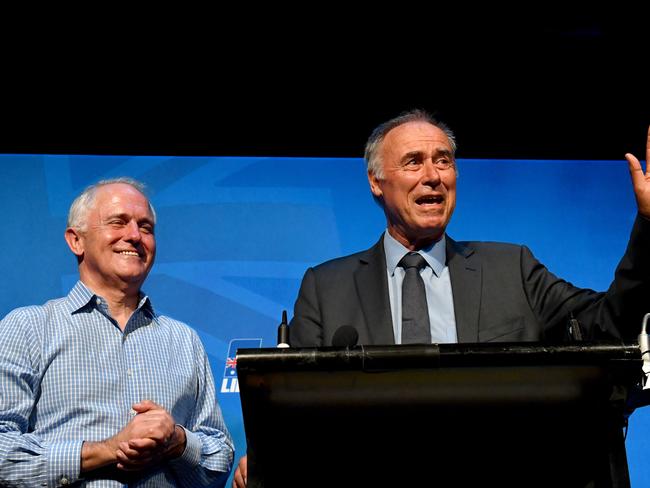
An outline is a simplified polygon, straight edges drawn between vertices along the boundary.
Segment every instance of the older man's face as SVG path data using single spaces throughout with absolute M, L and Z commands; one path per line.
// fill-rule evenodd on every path
M 150 211 L 147 198 L 130 185 L 118 183 L 100 187 L 97 191 L 94 207 L 87 213 L 87 229 L 80 233 L 82 263 L 80 269 L 82 276 L 92 283 L 122 288 L 126 285 L 132 285 L 137 288 L 144 282 L 154 262 L 156 246 L 153 217 Z
M 410 249 L 419 249 L 436 241 L 442 237 L 454 211 L 456 198 L 456 170 L 450 141 L 444 132 L 431 124 L 417 121 L 404 124 L 393 129 L 388 133 L 379 149 L 384 175 L 382 179 L 370 174 L 368 175 L 372 193 L 382 201 L 390 235 Z

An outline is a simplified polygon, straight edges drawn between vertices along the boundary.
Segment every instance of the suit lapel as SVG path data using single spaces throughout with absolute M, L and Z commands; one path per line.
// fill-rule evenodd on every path
M 450 274 L 458 339 L 459 343 L 478 342 L 479 312 L 480 308 L 482 273 L 480 259 L 470 247 L 455 241 L 447 236 L 447 262 Z
M 354 273 L 355 283 L 361 306 L 366 322 L 370 344 L 394 344 L 394 335 L 389 301 L 385 254 L 382 235 L 378 243 L 361 255 L 358 269 Z

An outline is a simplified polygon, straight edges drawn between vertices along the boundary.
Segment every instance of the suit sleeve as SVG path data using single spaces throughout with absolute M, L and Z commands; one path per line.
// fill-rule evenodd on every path
M 596 292 L 592 290 L 578 288 L 567 282 L 556 277 L 535 259 L 527 248 L 522 248 L 521 264 L 522 278 L 530 305 L 540 322 L 545 325 L 546 339 L 561 341 L 570 312 L 576 317 L 581 325 L 586 339 L 621 339 L 627 341 L 635 341 L 640 329 L 643 315 L 649 311 L 650 281 L 650 221 L 637 215 L 631 234 L 626 251 L 615 271 L 615 277 L 607 292 Z
M 318 347 L 323 345 L 323 327 L 317 285 L 316 274 L 312 268 L 308 268 L 303 278 L 297 299 L 294 308 L 294 315 L 291 321 L 290 328 L 290 340 L 292 347 Z

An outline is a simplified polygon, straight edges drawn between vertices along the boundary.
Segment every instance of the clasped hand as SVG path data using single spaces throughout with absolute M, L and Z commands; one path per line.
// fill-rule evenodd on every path
M 130 422 L 117 434 L 111 440 L 117 459 L 117 468 L 126 471 L 142 470 L 150 466 L 158 464 L 166 459 L 177 457 L 181 455 L 184 449 L 186 440 L 184 430 L 175 424 L 173 417 L 161 406 L 149 400 L 145 400 L 132 406 L 136 414 Z

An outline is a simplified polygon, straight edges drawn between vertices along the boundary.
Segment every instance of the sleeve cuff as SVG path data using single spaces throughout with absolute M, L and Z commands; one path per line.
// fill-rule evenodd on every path
M 173 466 L 179 468 L 193 468 L 199 465 L 201 458 L 201 452 L 202 446 L 201 441 L 198 436 L 179 424 L 180 427 L 184 429 L 186 437 L 186 446 L 182 455 L 177 458 L 170 460 L 169 463 Z
M 81 457 L 81 452 L 83 441 L 75 441 L 53 442 L 48 448 L 47 487 L 61 487 L 69 485 L 77 481 L 80 477 Z

